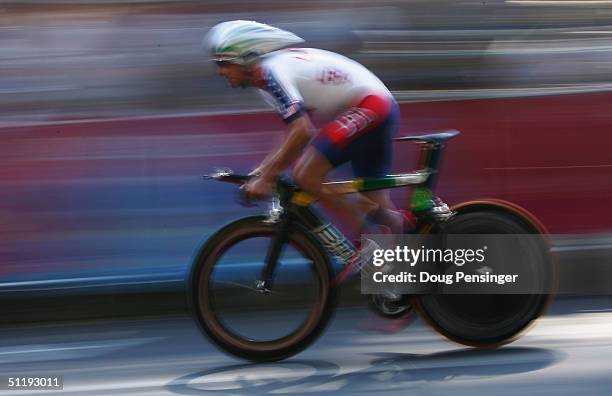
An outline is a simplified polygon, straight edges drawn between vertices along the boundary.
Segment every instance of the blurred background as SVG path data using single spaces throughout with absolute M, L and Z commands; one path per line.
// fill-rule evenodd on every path
M 1 378 L 48 373 L 65 375 L 65 392 L 78 395 L 261 394 L 425 394 L 430 395 L 609 394 L 612 309 L 612 105 L 612 0 L 313 0 L 309 1 L 71 0 L 0 0 L 0 368 Z M 523 338 L 501 349 L 481 351 L 450 344 L 418 321 L 396 334 L 409 323 L 383 321 L 367 311 L 359 289 L 346 285 L 336 318 L 319 341 L 296 358 L 276 364 L 250 365 L 222 355 L 203 339 L 188 312 L 184 291 L 188 272 L 199 246 L 225 222 L 267 209 L 265 205 L 247 210 L 236 203 L 236 187 L 200 179 L 218 167 L 247 171 L 258 163 L 282 135 L 284 125 L 252 90 L 230 89 L 208 62 L 200 43 L 207 30 L 218 22 L 241 18 L 268 23 L 294 32 L 306 39 L 305 45 L 337 51 L 364 64 L 386 83 L 401 104 L 401 135 L 452 128 L 462 131 L 447 147 L 437 192 L 449 205 L 476 198 L 506 199 L 528 209 L 550 231 L 560 266 L 560 296 Z M 291 302 L 239 323 L 238 330 L 286 331 Z M 394 146 L 394 172 L 414 169 L 417 149 L 408 144 Z M 248 248 L 227 259 L 243 274 L 243 262 L 254 261 Z M 396 190 L 392 198 L 405 208 L 410 191 Z M 240 318 L 245 306 L 238 297 L 229 301 Z M 334 176 L 347 176 L 346 168 Z
M 259 162 L 282 133 L 283 123 L 268 110 L 255 91 L 230 89 L 215 73 L 201 49 L 201 39 L 212 25 L 230 19 L 252 19 L 290 30 L 306 39 L 305 45 L 337 51 L 366 65 L 388 85 L 402 105 L 401 135 L 454 127 L 463 133 L 449 145 L 437 193 L 450 204 L 482 197 L 507 199 L 531 211 L 555 236 L 556 249 L 562 254 L 567 291 L 578 293 L 607 293 L 612 273 L 607 267 L 612 245 L 612 134 L 612 3 L 605 1 L 489 0 L 333 1 L 284 2 L 252 0 L 229 4 L 225 1 L 73 1 L 23 0 L 0 3 L 0 295 L 27 299 L 44 292 L 65 295 L 171 289 L 180 290 L 197 249 L 212 232 L 228 221 L 263 209 L 242 209 L 235 201 L 235 187 L 202 181 L 200 176 L 220 166 L 246 172 Z M 411 146 L 395 146 L 394 171 L 413 168 L 417 152 Z M 396 191 L 393 196 L 399 206 L 405 205 L 409 191 Z M 17 313 L 4 303 L 5 319 Z
M 1 97 L 0 115 L 4 121 L 47 120 L 204 112 L 259 110 L 262 102 L 255 95 L 230 91 L 221 79 L 211 77 L 214 72 L 200 49 L 202 37 L 209 28 L 220 21 L 235 19 L 254 19 L 293 31 L 306 39 L 306 45 L 340 52 L 359 61 L 377 73 L 402 100 L 412 100 L 460 98 L 471 90 L 482 90 L 481 95 L 521 95 L 607 89 L 612 71 L 610 64 L 610 27 L 612 23 L 612 5 L 605 1 L 553 1 L 509 0 L 475 1 L 415 0 L 405 1 L 312 1 L 306 2 L 248 1 L 230 5 L 222 1 L 71 1 L 26 0 L 0 2 L 2 63 L 0 77 Z

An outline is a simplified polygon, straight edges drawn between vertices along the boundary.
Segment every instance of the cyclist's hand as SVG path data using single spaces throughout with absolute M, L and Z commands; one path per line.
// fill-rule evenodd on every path
M 270 181 L 265 178 L 259 177 L 255 177 L 245 184 L 241 189 L 247 201 L 251 201 L 265 198 L 273 194 L 274 188 L 274 183 Z

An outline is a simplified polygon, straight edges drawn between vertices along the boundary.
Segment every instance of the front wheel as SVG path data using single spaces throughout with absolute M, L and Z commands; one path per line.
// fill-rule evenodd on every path
M 413 304 L 428 323 L 443 335 L 452 340 L 465 345 L 488 348 L 497 346 L 510 342 L 541 314 L 552 297 L 550 293 L 556 279 L 555 265 L 546 243 L 538 243 L 536 247 L 529 247 L 530 260 L 535 264 L 523 267 L 528 269 L 528 275 L 541 284 L 546 293 L 527 294 L 435 294 L 418 296 L 413 299 Z M 449 234 L 537 234 L 538 230 L 533 227 L 521 216 L 492 207 L 486 207 L 475 210 L 460 211 L 444 228 L 440 235 Z
M 336 290 L 330 285 L 333 278 L 328 257 L 319 242 L 305 229 L 298 224 L 291 225 L 277 265 L 271 290 L 267 292 L 256 290 L 255 285 L 260 276 L 266 257 L 267 250 L 276 232 L 276 225 L 265 223 L 263 215 L 238 220 L 225 226 L 209 239 L 196 258 L 190 281 L 191 286 L 190 295 L 195 315 L 201 328 L 216 345 L 230 354 L 253 361 L 275 361 L 294 355 L 316 340 L 328 322 L 334 307 Z

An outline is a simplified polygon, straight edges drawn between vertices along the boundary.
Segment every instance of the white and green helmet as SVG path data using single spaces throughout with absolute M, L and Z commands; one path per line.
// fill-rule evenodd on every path
M 238 64 L 245 65 L 252 63 L 260 56 L 273 51 L 295 44 L 305 41 L 293 33 L 254 21 L 238 20 L 219 23 L 213 27 L 204 38 L 204 47 L 209 50 L 212 55 L 214 61 L 226 61 Z

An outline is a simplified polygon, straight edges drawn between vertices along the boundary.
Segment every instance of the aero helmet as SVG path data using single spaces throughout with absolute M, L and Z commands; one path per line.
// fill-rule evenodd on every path
M 238 64 L 245 65 L 252 63 L 260 56 L 293 44 L 305 41 L 293 33 L 264 24 L 252 21 L 240 20 L 234 20 L 215 25 L 208 33 L 204 39 L 204 47 L 210 51 L 214 61 L 225 61 Z

